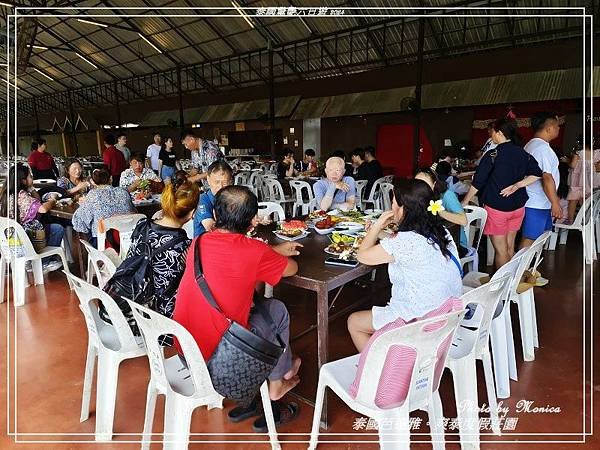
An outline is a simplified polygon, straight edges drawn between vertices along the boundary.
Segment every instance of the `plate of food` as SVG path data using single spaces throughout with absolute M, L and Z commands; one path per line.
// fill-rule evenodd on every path
M 52 197 L 59 199 L 63 196 L 62 195 L 60 192 L 51 191 L 53 192 L 49 192 L 45 193 L 42 197 L 42 201 L 46 202 L 47 201 Z
M 380 216 L 383 212 L 383 210 L 379 209 L 367 209 L 364 211 L 365 215 L 367 215 L 375 218 Z
M 335 256 L 339 256 L 343 253 L 350 250 L 350 251 L 353 250 L 353 245 L 350 243 L 342 242 L 338 242 L 336 243 L 332 243 L 324 249 L 324 252 L 331 255 Z
M 303 238 L 309 235 L 311 233 L 307 229 L 306 223 L 300 220 L 289 220 L 281 223 L 278 229 L 272 232 L 278 237 L 283 240 L 292 241 L 298 240 Z
M 335 227 L 336 231 L 359 231 L 364 230 L 364 225 L 359 223 L 346 221 L 341 221 L 343 222 L 338 222 Z
M 322 234 L 320 235 L 328 234 L 335 230 L 336 222 L 331 216 L 326 216 L 325 218 L 315 222 L 314 227 L 317 233 Z

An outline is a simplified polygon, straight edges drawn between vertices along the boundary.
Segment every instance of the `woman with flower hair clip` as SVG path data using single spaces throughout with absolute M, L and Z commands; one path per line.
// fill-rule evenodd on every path
M 401 318 L 407 322 L 421 317 L 441 306 L 448 298 L 462 296 L 462 273 L 455 244 L 438 213 L 444 210 L 440 200 L 435 200 L 433 191 L 425 181 L 413 179 L 402 179 L 397 181 L 394 187 L 394 197 L 391 211 L 384 212 L 370 228 L 358 251 L 358 259 L 361 263 L 374 266 L 387 263 L 389 276 L 392 285 L 390 301 L 385 307 L 374 306 L 371 310 L 355 312 L 348 319 L 348 329 L 356 347 L 360 352 L 365 347 L 371 335 L 386 324 Z M 398 232 L 392 235 L 386 235 L 384 231 L 392 222 L 397 224 Z

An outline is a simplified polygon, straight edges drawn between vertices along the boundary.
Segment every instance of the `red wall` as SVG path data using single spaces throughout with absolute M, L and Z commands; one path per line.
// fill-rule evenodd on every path
M 411 124 L 391 124 L 387 125 L 382 125 L 377 128 L 377 158 L 381 163 L 384 168 L 392 168 L 392 174 L 397 176 L 408 177 L 413 176 L 413 146 L 414 126 Z M 420 130 L 420 138 L 422 145 L 422 152 L 419 158 L 419 167 L 429 166 L 432 162 L 432 147 L 422 127 Z

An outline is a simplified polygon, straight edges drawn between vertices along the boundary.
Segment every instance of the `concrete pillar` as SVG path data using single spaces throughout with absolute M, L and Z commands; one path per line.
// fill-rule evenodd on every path
M 309 148 L 315 149 L 317 159 L 320 159 L 321 153 L 321 118 L 316 118 L 312 119 L 303 119 L 303 151 Z

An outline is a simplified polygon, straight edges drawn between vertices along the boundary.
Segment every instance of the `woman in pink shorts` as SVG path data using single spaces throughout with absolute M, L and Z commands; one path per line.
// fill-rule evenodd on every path
M 493 123 L 492 130 L 492 140 L 498 144 L 496 148 L 485 153 L 481 160 L 474 176 L 471 188 L 463 200 L 463 205 L 467 205 L 477 193 L 480 204 L 484 204 L 488 215 L 483 234 L 489 235 L 495 250 L 495 264 L 497 269 L 510 260 L 514 254 L 514 244 L 517 233 L 521 226 L 525 211 L 524 206 L 528 198 L 525 187 L 542 177 L 542 172 L 536 160 L 520 146 L 516 123 L 513 119 L 503 118 Z
M 573 223 L 576 213 L 577 207 L 584 199 L 584 184 L 585 186 L 585 195 L 586 199 L 592 193 L 592 189 L 600 187 L 600 175 L 595 170 L 595 164 L 600 161 L 600 150 L 591 150 L 590 146 L 586 143 L 585 149 L 575 154 L 572 159 L 570 165 L 573 170 L 571 177 L 571 181 L 569 191 L 567 198 L 568 202 L 568 223 Z

